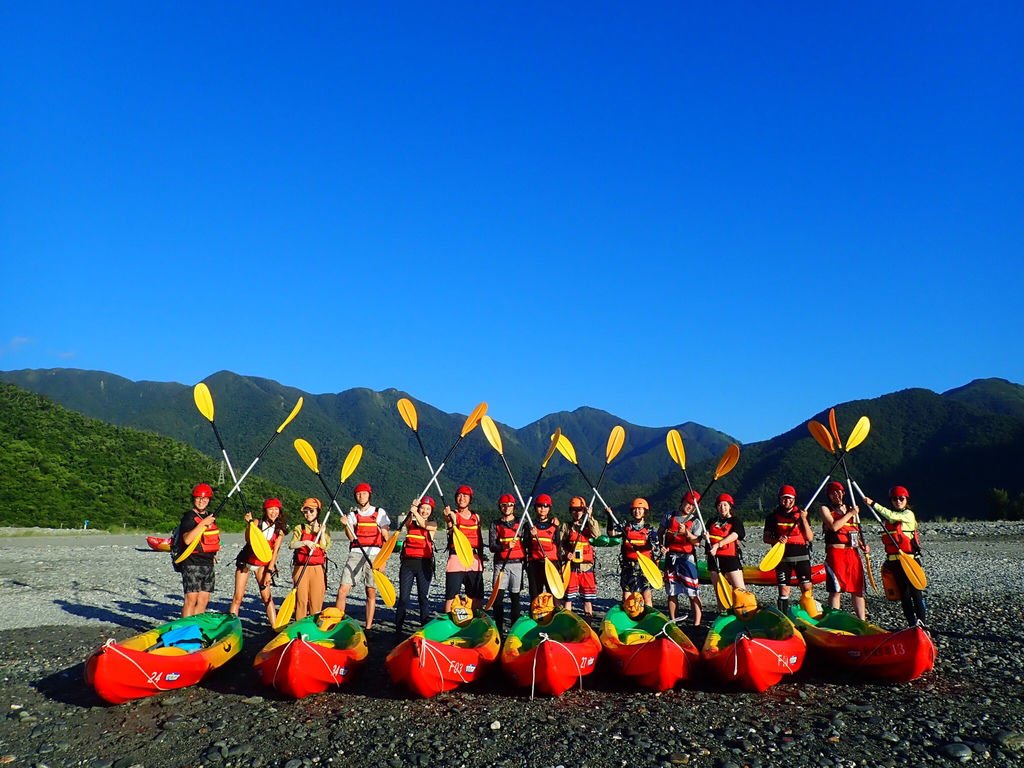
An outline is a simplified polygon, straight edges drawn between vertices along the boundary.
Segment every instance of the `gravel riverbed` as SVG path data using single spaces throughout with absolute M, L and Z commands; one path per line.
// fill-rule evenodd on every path
M 377 606 L 383 625 L 370 637 L 371 655 L 362 672 L 344 690 L 291 702 L 260 685 L 250 669 L 253 656 L 271 635 L 252 587 L 242 612 L 246 641 L 242 654 L 198 686 L 115 707 L 102 704 L 83 681 L 83 660 L 108 637 L 120 639 L 177 616 L 181 605 L 180 577 L 171 569 L 167 554 L 148 551 L 143 535 L 0 532 L 0 766 L 266 766 L 361 765 L 384 766 L 624 766 L 675 765 L 728 767 L 944 765 L 965 762 L 1002 766 L 1024 765 L 1024 643 L 1024 523 L 946 523 L 924 526 L 931 629 L 940 654 L 935 671 L 920 680 L 894 687 L 871 684 L 809 668 L 763 695 L 725 692 L 703 684 L 660 694 L 628 690 L 601 666 L 583 685 L 557 699 L 528 699 L 528 693 L 509 688 L 498 672 L 478 686 L 426 701 L 410 699 L 388 681 L 382 660 L 393 645 L 392 610 Z M 211 609 L 227 609 L 239 536 L 228 536 Z M 598 613 L 605 612 L 618 590 L 615 550 L 600 550 Z M 869 595 L 869 617 L 886 627 L 903 626 L 899 605 Z M 751 544 L 745 559 L 756 563 L 765 548 Z M 774 603 L 774 588 L 758 587 L 759 598 Z M 364 607 L 358 599 L 350 602 L 350 612 L 361 619 Z M 441 585 L 435 582 L 430 596 L 439 609 Z M 389 576 L 397 583 L 397 558 L 392 559 Z M 282 583 L 275 589 L 279 602 L 290 586 Z M 332 567 L 330 599 L 339 578 Z M 704 587 L 705 603 L 715 601 L 711 589 Z

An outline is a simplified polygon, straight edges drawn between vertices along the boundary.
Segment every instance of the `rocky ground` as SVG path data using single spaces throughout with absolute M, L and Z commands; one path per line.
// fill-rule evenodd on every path
M 243 653 L 200 686 L 116 707 L 103 705 L 82 681 L 83 660 L 108 637 L 121 638 L 175 616 L 180 608 L 180 582 L 165 554 L 147 551 L 143 536 L 67 535 L 0 536 L 0 764 L 35 766 L 307 766 L 311 765 L 460 766 L 873 766 L 940 765 L 964 761 L 1002 766 L 1024 764 L 1024 642 L 1021 635 L 1024 596 L 1024 524 L 958 524 L 929 525 L 925 536 L 932 632 L 940 653 L 936 669 L 924 679 L 898 686 L 874 685 L 809 668 L 763 695 L 730 693 L 702 684 L 659 695 L 628 690 L 602 668 L 562 698 L 529 700 L 527 693 L 507 688 L 499 673 L 476 688 L 425 701 L 409 699 L 387 681 L 382 660 L 393 643 L 390 609 L 378 610 L 385 627 L 371 638 L 372 654 L 361 675 L 343 691 L 291 702 L 262 687 L 251 672 L 251 658 L 270 636 L 253 592 L 243 609 L 246 637 Z M 902 626 L 899 607 L 871 596 L 868 613 L 882 625 Z M 603 596 L 616 593 L 615 554 L 605 549 L 599 582 Z M 213 608 L 227 608 L 231 563 L 220 565 Z M 764 549 L 751 545 L 747 560 L 758 560 Z M 774 589 L 758 588 L 761 598 L 773 602 Z M 235 552 L 238 537 L 228 537 L 228 552 Z M 362 606 L 356 601 L 351 613 L 362 616 Z M 431 594 L 440 603 L 439 584 Z

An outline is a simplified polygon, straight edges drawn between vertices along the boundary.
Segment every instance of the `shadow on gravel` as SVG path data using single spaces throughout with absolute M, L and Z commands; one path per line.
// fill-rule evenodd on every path
M 97 706 L 108 706 L 95 693 L 91 686 L 86 683 L 84 677 L 85 664 L 82 662 L 56 673 L 46 676 L 34 684 L 37 691 L 50 700 L 71 706 L 88 709 Z
M 122 612 L 105 607 L 73 603 L 62 599 L 54 600 L 54 604 L 71 615 L 133 629 L 149 629 L 155 621 L 161 623 L 175 618 L 180 612 L 180 606 L 176 603 L 166 603 L 149 600 L 133 601 L 114 601 L 113 605 Z

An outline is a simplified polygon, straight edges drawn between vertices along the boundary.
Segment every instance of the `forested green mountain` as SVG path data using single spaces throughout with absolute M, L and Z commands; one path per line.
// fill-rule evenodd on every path
M 925 389 L 906 390 L 875 399 L 839 404 L 837 410 L 843 438 L 862 414 L 873 423 L 868 439 L 849 455 L 850 470 L 867 493 L 884 499 L 888 487 L 896 482 L 911 488 L 913 505 L 925 518 L 990 516 L 990 498 L 1002 498 L 1006 509 L 1024 500 L 1024 480 L 1019 470 L 1024 453 L 1024 387 L 999 379 L 978 380 L 940 395 Z M 265 456 L 258 468 L 260 475 L 291 488 L 294 495 L 323 494 L 315 477 L 296 456 L 291 443 L 301 435 L 315 446 L 325 478 L 333 485 L 346 452 L 358 441 L 366 452 L 353 481 L 365 479 L 379 489 L 374 501 L 397 512 L 425 485 L 428 474 L 413 433 L 403 423 L 394 405 L 404 392 L 354 389 L 337 394 L 307 395 L 300 414 Z M 551 414 L 517 431 L 500 425 L 505 455 L 526 496 L 551 433 L 557 425 L 573 440 L 582 467 L 595 481 L 604 464 L 605 443 L 612 426 L 620 422 L 628 432 L 624 449 L 608 471 L 602 488 L 612 506 L 623 507 L 634 495 L 646 495 L 658 509 L 674 506 L 683 488 L 682 475 L 665 450 L 666 427 L 636 427 L 595 408 L 580 408 L 574 411 Z M 214 475 L 219 454 L 210 429 L 193 404 L 191 385 L 131 381 L 105 373 L 70 370 L 0 372 L 0 378 L 44 395 L 68 407 L 105 421 L 152 431 L 187 442 L 211 458 Z M 742 446 L 740 464 L 712 491 L 727 490 L 737 497 L 742 515 L 750 519 L 774 507 L 776 490 L 782 482 L 795 484 L 805 502 L 833 462 L 801 424 L 770 440 Z M 272 381 L 220 372 L 206 379 L 214 398 L 216 420 L 236 467 L 245 467 L 304 393 Z M 468 482 L 477 490 L 477 507 L 493 509 L 495 497 L 509 487 L 503 464 L 478 430 L 467 436 L 443 472 L 442 484 L 449 496 L 457 483 Z M 703 490 L 731 437 L 691 422 L 681 425 L 691 480 Z M 435 466 L 455 439 L 465 418 L 416 401 L 420 433 Z M 574 467 L 556 455 L 540 484 L 564 506 L 570 494 L 587 492 Z M 824 411 L 807 417 L 827 421 Z
M 0 428 L 5 438 L 0 442 L 0 526 L 81 527 L 87 519 L 91 527 L 115 529 L 125 526 L 155 531 L 170 531 L 188 508 L 192 486 L 199 480 L 216 481 L 217 461 L 176 440 L 109 424 L 72 412 L 43 397 L 8 384 L 0 383 Z M 264 497 L 281 494 L 293 510 L 299 501 L 296 493 L 258 478 L 246 484 L 247 500 L 258 509 Z M 224 529 L 241 530 L 243 513 L 237 499 L 232 500 L 218 519 Z

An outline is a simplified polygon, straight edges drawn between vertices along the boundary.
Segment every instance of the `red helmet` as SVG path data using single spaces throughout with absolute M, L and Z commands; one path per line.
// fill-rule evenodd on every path
M 726 493 L 722 493 L 718 495 L 716 500 L 716 504 L 720 503 L 725 502 L 729 503 L 731 507 L 735 507 L 735 503 L 733 498 L 730 494 Z
M 499 505 L 504 504 L 515 504 L 515 498 L 512 494 L 506 493 L 500 497 L 498 501 Z
M 892 487 L 889 492 L 890 499 L 900 496 L 907 498 L 909 501 L 910 495 L 908 490 L 906 487 L 897 485 Z
M 542 505 L 551 506 L 552 502 L 552 499 L 550 495 L 542 493 L 537 496 L 534 502 L 534 506 L 540 506 Z
M 263 509 L 266 510 L 273 507 L 280 509 L 282 508 L 282 502 L 277 498 L 269 498 L 264 501 L 263 505 Z
M 472 488 L 467 485 L 460 485 L 456 491 L 456 495 L 465 494 L 471 497 L 473 496 L 473 492 Z
M 687 491 L 682 498 L 682 504 L 695 504 L 699 502 L 701 497 L 700 493 L 695 491 Z
M 432 497 L 428 496 L 423 496 L 420 501 L 420 505 L 427 505 L 434 509 L 436 505 L 435 501 Z
M 826 493 L 830 493 L 834 490 L 838 490 L 841 494 L 844 493 L 844 487 L 842 483 L 837 481 L 832 481 L 827 484 L 826 489 Z
M 797 496 L 796 489 L 791 485 L 784 485 L 779 488 L 778 496 L 780 499 L 786 496 L 790 496 L 795 500 Z
M 355 486 L 353 493 L 357 494 L 361 492 L 372 493 L 372 488 L 370 484 L 363 482 Z
M 200 483 L 195 485 L 192 492 L 192 496 L 195 498 L 212 498 L 214 494 L 212 487 L 208 484 L 204 483 Z

